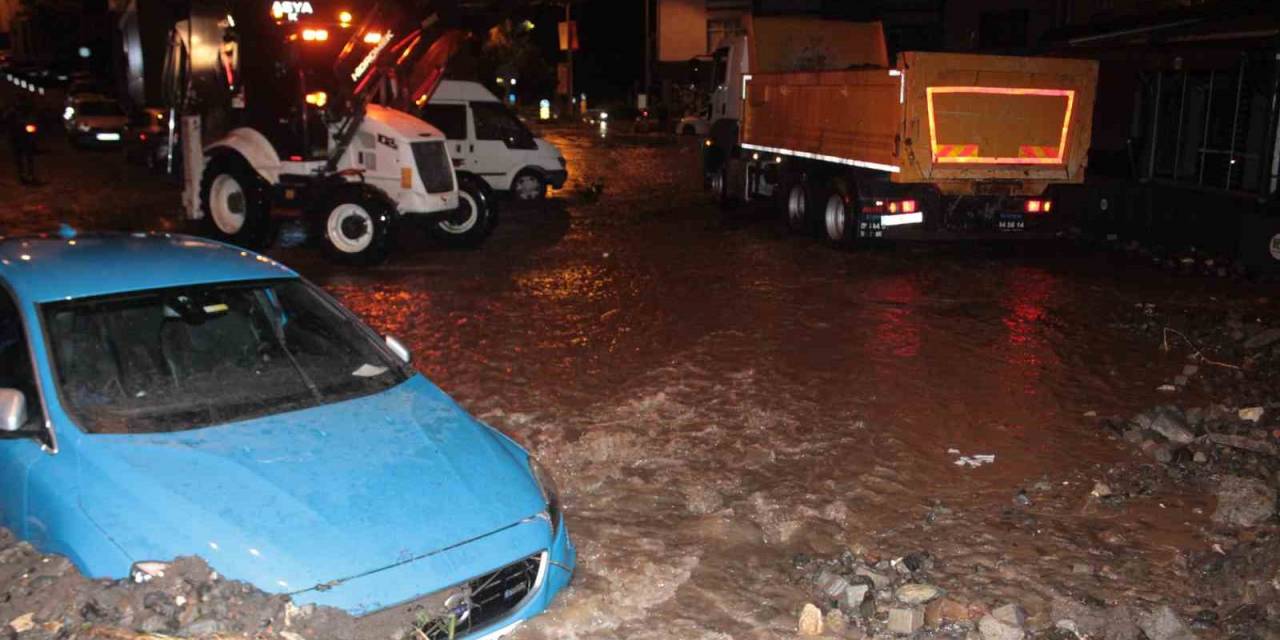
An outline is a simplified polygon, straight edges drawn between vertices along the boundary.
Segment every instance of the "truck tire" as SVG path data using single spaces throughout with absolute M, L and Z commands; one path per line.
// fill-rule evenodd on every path
M 242 157 L 232 152 L 214 155 L 206 165 L 201 179 L 200 198 L 205 234 L 216 239 L 250 249 L 259 250 L 269 245 L 272 238 L 272 224 L 268 188 L 265 183 Z
M 367 188 L 356 185 L 352 187 L 340 187 L 326 197 L 313 213 L 313 219 L 318 227 L 317 236 L 322 239 L 326 255 L 335 262 L 345 264 L 370 265 L 382 263 L 390 253 L 396 214 L 395 207 L 385 198 Z
M 827 241 L 834 246 L 847 249 L 856 247 L 859 243 L 858 233 L 861 215 L 857 197 L 846 189 L 838 187 L 834 187 L 825 191 L 826 198 L 822 213 L 822 228 Z
M 814 229 L 814 216 L 812 212 L 814 201 L 813 186 L 808 179 L 798 178 L 789 182 L 786 190 L 783 195 L 783 210 L 788 230 L 797 234 L 811 234 Z
M 451 218 L 435 222 L 431 227 L 432 234 L 447 245 L 459 248 L 477 248 L 491 234 L 497 223 L 497 213 L 492 192 L 480 179 L 470 176 L 459 176 L 459 208 Z

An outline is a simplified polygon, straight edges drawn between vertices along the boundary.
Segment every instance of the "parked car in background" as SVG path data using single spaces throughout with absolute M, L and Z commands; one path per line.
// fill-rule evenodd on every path
M 709 135 L 710 131 L 710 126 L 705 114 L 701 115 L 697 114 L 686 114 L 676 124 L 675 131 L 678 135 L 705 137 Z
M 458 174 L 471 174 L 483 179 L 493 190 L 508 193 L 517 200 L 528 201 L 544 199 L 549 188 L 559 189 L 565 185 L 568 174 L 566 160 L 554 145 L 534 135 L 523 122 L 508 110 L 496 96 L 478 82 L 444 80 L 419 114 L 423 119 L 437 127 L 445 134 L 449 152 Z
M 164 572 L 172 558 L 198 554 L 223 576 L 303 604 L 331 605 L 362 617 L 358 624 L 378 625 L 355 637 L 484 637 L 498 637 L 544 609 L 571 578 L 576 559 L 551 475 L 514 441 L 472 417 L 410 365 L 410 351 L 392 337 L 381 337 L 325 293 L 272 259 L 211 240 L 171 234 L 81 235 L 65 230 L 61 237 L 0 239 L 0 524 L 42 551 L 64 555 L 90 578 L 147 580 Z
M 96 95 L 86 95 L 66 106 L 63 116 L 68 135 L 73 145 L 79 147 L 100 146 L 113 146 L 121 144 L 127 118 L 119 103 L 113 99 Z
M 148 107 L 139 110 L 130 116 L 122 132 L 122 142 L 126 160 L 133 163 L 140 164 L 154 170 L 163 170 L 167 165 L 169 129 L 166 109 Z M 175 153 L 173 158 L 178 159 L 180 155 Z

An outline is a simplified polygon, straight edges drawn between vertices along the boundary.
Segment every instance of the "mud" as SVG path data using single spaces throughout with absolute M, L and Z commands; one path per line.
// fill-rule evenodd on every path
M 1160 462 L 1148 450 L 1126 436 L 1131 418 L 1159 404 L 1189 408 L 1275 402 L 1264 392 L 1271 359 L 1240 371 L 1186 358 L 1193 349 L 1173 338 L 1163 350 L 1163 326 L 1173 326 L 1201 347 L 1206 335 L 1164 313 L 1172 309 L 1192 323 L 1216 309 L 1239 313 L 1242 326 L 1276 316 L 1276 296 L 1267 285 L 1200 275 L 1172 276 L 1137 260 L 1066 242 L 891 246 L 849 253 L 785 233 L 777 221 L 756 211 L 725 216 L 700 190 L 697 141 L 588 135 L 562 129 L 549 134 L 570 161 L 571 183 L 541 207 L 506 209 L 494 237 L 479 252 L 445 251 L 409 232 L 388 264 L 368 270 L 335 269 L 304 248 L 272 252 L 342 299 L 377 329 L 395 335 L 414 350 L 416 366 L 474 413 L 528 446 L 556 473 L 580 555 L 578 577 L 548 613 L 522 628 L 516 638 L 790 638 L 812 589 L 796 557 L 829 564 L 847 556 L 868 567 L 913 554 L 928 554 L 928 580 L 977 613 L 1015 602 L 1027 609 L 1029 630 L 1049 630 L 1064 612 L 1102 624 L 1172 605 L 1180 619 L 1217 618 L 1196 632 L 1213 638 L 1270 629 L 1236 622 L 1271 610 L 1275 520 L 1243 532 L 1222 529 L 1212 521 L 1214 473 L 1262 473 L 1246 461 L 1218 462 L 1246 454 L 1198 441 Z M 1243 367 L 1245 354 L 1203 355 Z M 1188 363 L 1200 367 L 1186 384 L 1173 384 Z M 980 455 L 995 456 L 978 467 L 956 463 Z M 1100 481 L 1112 490 L 1106 499 L 1091 495 Z M 1194 449 L 1203 449 L 1210 463 L 1195 463 Z

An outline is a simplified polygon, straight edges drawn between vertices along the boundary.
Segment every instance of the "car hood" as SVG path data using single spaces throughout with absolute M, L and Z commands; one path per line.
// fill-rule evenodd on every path
M 90 517 L 133 561 L 165 560 L 184 555 L 200 555 L 226 577 L 247 581 L 269 592 L 295 592 L 378 569 L 471 540 L 540 513 L 546 507 L 521 450 L 474 419 L 425 378 L 416 376 L 395 388 L 363 398 L 231 424 L 171 434 L 85 436 L 78 447 L 80 504 Z

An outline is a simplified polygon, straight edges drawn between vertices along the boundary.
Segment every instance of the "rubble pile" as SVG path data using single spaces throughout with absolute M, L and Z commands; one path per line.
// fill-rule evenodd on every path
M 176 636 L 187 638 L 252 638 L 256 640 L 300 640 L 353 638 L 354 619 L 343 611 L 310 605 L 297 608 L 286 596 L 267 594 L 247 584 L 219 577 L 204 561 L 193 557 L 176 559 L 162 575 L 141 583 L 130 580 L 91 580 L 81 575 L 70 561 L 61 556 L 40 554 L 27 543 L 16 541 L 10 532 L 0 527 L 0 629 L 0 637 L 33 640 L 92 638 L 135 640 Z

